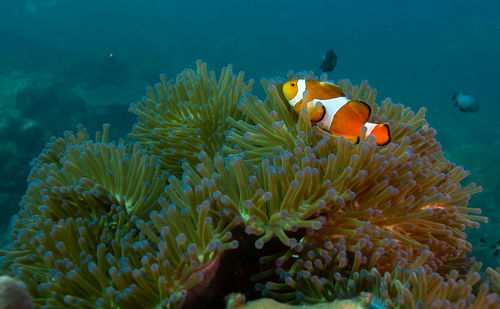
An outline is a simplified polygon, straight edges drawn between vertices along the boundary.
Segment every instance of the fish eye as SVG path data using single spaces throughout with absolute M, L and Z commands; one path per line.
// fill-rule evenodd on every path
M 295 83 L 291 83 L 291 86 L 294 87 L 295 85 Z

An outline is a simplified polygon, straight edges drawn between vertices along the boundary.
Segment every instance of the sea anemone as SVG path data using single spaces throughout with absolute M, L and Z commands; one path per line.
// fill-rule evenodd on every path
M 262 291 L 262 295 L 289 303 L 300 304 L 310 304 L 328 302 L 338 299 L 352 298 L 366 291 L 372 295 L 373 305 L 379 305 L 386 308 L 497 308 L 500 304 L 497 293 L 498 281 L 498 273 L 489 268 L 487 271 L 488 275 L 482 278 L 479 274 L 481 263 L 474 263 L 465 273 L 454 269 L 443 275 L 433 272 L 426 261 L 433 256 L 430 251 L 424 251 L 411 262 L 400 256 L 394 258 L 397 265 L 390 271 L 382 271 L 376 266 L 386 253 L 380 248 L 371 254 L 364 248 L 360 248 L 353 254 L 348 251 L 346 240 L 342 239 L 335 243 L 327 241 L 321 246 L 307 245 L 304 249 L 294 254 L 293 262 L 280 260 L 276 261 L 279 267 L 270 271 L 267 275 L 275 274 L 279 280 L 256 284 L 256 288 Z M 261 278 L 264 273 L 256 275 Z
M 297 173 L 309 166 L 312 178 L 304 183 L 306 190 L 299 188 L 297 192 L 306 193 L 306 198 L 297 201 L 307 213 L 301 218 L 311 220 L 322 217 L 322 228 L 301 239 L 305 243 L 329 240 L 334 241 L 344 237 L 349 252 L 364 246 L 375 249 L 381 247 L 385 249 L 387 258 L 379 266 L 389 270 L 396 265 L 393 256 L 402 255 L 411 259 L 428 249 L 434 256 L 427 262 L 436 270 L 455 260 L 462 260 L 471 247 L 462 231 L 467 227 L 478 227 L 478 222 L 486 222 L 486 218 L 477 216 L 480 210 L 466 207 L 471 194 L 480 192 L 481 188 L 473 184 L 463 187 L 460 182 L 469 174 L 444 158 L 439 144 L 434 138 L 436 131 L 425 122 L 423 108 L 416 114 L 401 105 L 394 105 L 389 99 L 383 100 L 381 109 L 374 103 L 375 93 L 365 81 L 358 89 L 346 81 L 338 83 L 349 97 L 366 100 L 373 108 L 372 122 L 388 122 L 392 133 L 392 143 L 384 147 L 376 147 L 371 136 L 355 145 L 312 126 L 305 108 L 298 117 L 291 113 L 279 90 L 279 84 L 262 81 L 269 96 L 264 103 L 251 97 L 243 99 L 240 108 L 255 124 L 251 125 L 242 120 L 228 119 L 234 127 L 227 135 L 233 146 L 226 146 L 225 151 L 231 156 L 242 156 L 257 165 L 267 155 L 277 158 L 279 153 L 293 153 L 288 160 L 293 172 Z M 323 196 L 325 191 L 329 191 L 332 198 L 321 200 L 322 207 L 318 208 L 314 199 Z
M 215 279 L 218 271 L 233 271 L 231 265 L 220 266 L 227 253 L 248 254 L 244 259 L 250 266 L 233 274 L 235 281 L 253 279 L 257 291 L 275 299 L 293 303 L 315 303 L 355 297 L 364 291 L 386 306 L 487 306 L 500 304 L 495 294 L 500 288 L 498 272 L 488 268 L 486 277 L 481 280 L 477 274 L 478 266 L 467 257 L 471 247 L 464 230 L 486 222 L 479 209 L 467 207 L 470 196 L 482 190 L 474 184 L 461 185 L 468 172 L 444 158 L 434 130 L 425 122 L 425 108 L 416 113 L 387 99 L 375 105 L 376 92 L 365 81 L 357 88 L 345 80 L 338 83 L 349 98 L 365 100 L 372 108 L 371 122 L 389 123 L 393 142 L 380 148 L 362 128 L 360 143 L 355 144 L 313 126 L 305 108 L 298 116 L 283 98 L 280 80 L 262 82 L 268 97 L 263 102 L 250 94 L 252 82 L 244 84 L 242 72 L 236 78 L 229 67 L 223 69 L 219 81 L 199 60 L 196 72 L 187 69 L 173 82 L 161 76 L 161 83 L 147 90 L 147 96 L 130 108 L 140 119 L 129 136 L 139 143 L 109 142 L 107 125 L 92 140 L 81 126 L 76 133 L 67 132 L 63 138 L 53 138 L 32 165 L 28 188 L 15 218 L 11 245 L 1 253 L 2 269 L 25 283 L 37 306 L 51 307 L 120 308 L 193 306 L 211 287 L 223 284 Z M 235 292 L 222 289 L 214 293 Z
M 188 69 L 179 74 L 174 81 L 167 81 L 165 75 L 160 75 L 161 82 L 152 87 L 147 87 L 147 96 L 137 103 L 130 106 L 130 111 L 138 116 L 138 121 L 129 136 L 143 145 L 148 153 L 159 156 L 162 168 L 178 176 L 182 172 L 181 163 L 184 159 L 191 163 L 196 163 L 196 156 L 199 151 L 203 151 L 212 157 L 219 152 L 225 142 L 224 132 L 230 128 L 229 124 L 224 120 L 229 116 L 239 119 L 244 118 L 237 106 L 239 100 L 250 93 L 254 80 L 244 83 L 244 73 L 233 74 L 231 65 L 223 68 L 218 79 L 213 71 L 208 72 L 206 63 L 197 60 L 196 64 L 197 68 L 196 72 Z
M 103 134 L 98 133 L 94 141 L 90 140 L 84 129 L 80 126 L 77 135 L 67 132 L 64 138 L 53 139 L 34 162 L 28 189 L 21 203 L 21 209 L 14 219 L 12 241 L 2 258 L 3 265 L 17 278 L 25 282 L 37 305 L 49 308 L 64 307 L 108 307 L 133 308 L 163 304 L 175 307 L 183 302 L 188 290 L 200 282 L 210 265 L 216 263 L 222 251 L 235 247 L 239 244 L 231 239 L 231 225 L 212 224 L 209 208 L 204 204 L 191 211 L 169 204 L 163 190 L 167 180 L 155 157 L 145 154 L 138 144 L 128 145 L 121 142 L 117 144 L 107 141 L 108 126 L 104 126 Z

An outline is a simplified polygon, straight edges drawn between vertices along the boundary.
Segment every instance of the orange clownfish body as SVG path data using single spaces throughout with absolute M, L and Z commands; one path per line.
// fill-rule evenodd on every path
M 389 143 L 391 139 L 388 124 L 376 124 L 368 122 L 371 111 L 370 106 L 365 102 L 358 100 L 350 100 L 346 97 L 341 89 L 334 84 L 312 80 L 299 79 L 290 81 L 283 85 L 283 92 L 286 99 L 298 114 L 302 107 L 303 91 L 309 91 L 309 101 L 306 107 L 313 123 L 334 135 L 343 136 L 357 144 L 362 126 L 367 128 L 367 136 L 371 135 L 375 136 L 377 145 L 385 145 Z M 316 111 L 315 106 L 318 102 L 322 105 Z

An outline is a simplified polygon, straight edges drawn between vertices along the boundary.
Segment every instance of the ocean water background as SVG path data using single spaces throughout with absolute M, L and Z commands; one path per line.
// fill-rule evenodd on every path
M 360 1 L 174 1 L 152 0 L 133 1 L 61 0 L 0 0 L 0 230 L 5 241 L 11 216 L 17 211 L 19 201 L 25 189 L 30 160 L 37 155 L 51 136 L 61 136 L 64 130 L 73 130 L 77 123 L 83 123 L 92 132 L 106 122 L 111 123 L 113 138 L 124 137 L 130 130 L 135 119 L 127 110 L 127 106 L 145 94 L 144 86 L 158 82 L 158 73 L 165 73 L 169 80 L 186 67 L 192 68 L 196 59 L 202 59 L 215 71 L 232 62 L 235 71 L 245 70 L 247 78 L 259 80 L 265 77 L 286 76 L 287 71 L 318 70 L 323 55 L 327 49 L 333 48 L 338 56 L 337 68 L 329 74 L 329 80 L 348 78 L 356 84 L 366 79 L 379 91 L 378 102 L 388 96 L 416 110 L 425 106 L 428 121 L 438 132 L 437 136 L 447 157 L 472 172 L 465 182 L 476 181 L 485 191 L 472 197 L 471 206 L 481 208 L 490 221 L 478 230 L 468 230 L 475 254 L 488 265 L 499 266 L 500 261 L 494 254 L 500 235 L 500 214 L 496 209 L 500 204 L 500 131 L 498 119 L 500 112 L 500 17 L 500 2 L 455 0 L 433 1 L 364 0 Z M 451 99 L 453 91 L 464 92 L 478 97 L 480 108 L 477 113 L 463 113 L 453 106 Z M 260 85 L 256 82 L 255 93 L 262 96 Z

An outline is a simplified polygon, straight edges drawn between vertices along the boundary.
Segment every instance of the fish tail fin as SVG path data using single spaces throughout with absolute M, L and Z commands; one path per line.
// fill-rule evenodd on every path
M 375 143 L 380 146 L 383 146 L 388 144 L 391 140 L 391 135 L 389 126 L 386 124 L 377 124 L 369 134 L 375 136 L 376 140 Z
M 458 93 L 457 95 L 457 92 L 453 92 L 452 100 L 455 101 L 457 97 Z

